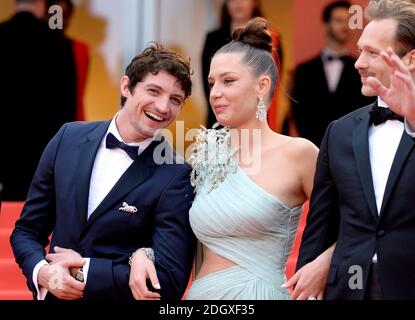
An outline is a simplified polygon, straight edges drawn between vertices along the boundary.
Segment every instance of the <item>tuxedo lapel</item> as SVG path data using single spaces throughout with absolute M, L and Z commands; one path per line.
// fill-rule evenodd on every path
M 372 215 L 375 220 L 378 221 L 378 216 L 374 191 L 372 174 L 371 169 L 369 153 L 369 149 L 368 132 L 370 117 L 368 112 L 361 116 L 356 118 L 357 122 L 353 131 L 353 148 L 356 165 L 365 196 Z
M 409 155 L 413 149 L 415 145 L 414 139 L 409 136 L 406 132 L 404 132 L 394 158 L 391 169 L 389 173 L 388 180 L 385 189 L 384 196 L 382 202 L 381 210 L 380 214 L 381 216 L 387 203 L 393 190 L 394 190 L 399 176 Z
M 346 90 L 349 90 L 350 73 L 349 71 L 350 69 L 354 69 L 353 64 L 355 62 L 351 62 L 346 58 L 343 62 L 343 66 L 339 79 L 335 92 L 340 95 L 341 94 Z M 352 65 L 349 64 L 352 63 Z
M 330 90 L 328 84 L 328 79 L 327 79 L 324 67 L 324 64 L 321 56 L 317 59 L 316 64 L 316 81 L 321 81 L 319 82 L 323 85 L 324 82 L 324 88 L 325 92 L 330 93 Z
M 152 176 L 157 165 L 154 161 L 153 156 L 153 151 L 161 141 L 153 141 L 137 159 L 130 166 L 124 173 L 103 200 L 93 212 L 86 223 L 82 233 L 86 231 L 89 226 L 118 202 L 122 203 L 123 197 L 138 186 L 143 183 Z
M 80 215 L 81 226 L 84 226 L 87 220 L 88 200 L 89 194 L 90 180 L 95 159 L 97 151 L 104 136 L 108 129 L 110 122 L 104 122 L 94 130 L 91 134 L 87 136 L 84 142 L 80 146 L 80 153 L 77 171 L 76 188 L 76 197 L 77 211 Z

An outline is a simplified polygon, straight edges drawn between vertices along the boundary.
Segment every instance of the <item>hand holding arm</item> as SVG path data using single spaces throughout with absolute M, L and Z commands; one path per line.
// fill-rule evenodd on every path
M 63 264 L 67 265 L 71 268 L 71 263 L 78 265 L 78 263 L 82 257 L 80 254 L 75 251 L 71 249 L 61 248 L 55 245 L 54 250 L 55 253 L 51 253 L 47 254 L 45 258 L 49 262 L 56 264 Z
M 38 282 L 40 286 L 46 289 L 51 293 L 60 299 L 69 300 L 73 300 L 82 298 L 85 284 L 76 280 L 70 275 L 69 268 L 70 265 L 80 267 L 84 264 L 84 260 L 78 260 L 77 263 L 68 261 L 57 264 L 49 265 L 45 265 L 40 268 L 38 275 Z
M 292 300 L 304 300 L 310 297 L 315 297 L 319 300 L 323 299 L 325 289 L 330 266 L 331 258 L 336 244 L 334 244 L 313 261 L 305 265 L 294 274 L 282 287 L 287 288 L 294 288 L 291 297 Z
M 132 291 L 133 295 L 136 300 L 160 300 L 160 293 L 149 291 L 145 280 L 150 279 L 152 286 L 156 289 L 160 289 L 160 286 L 155 267 L 153 262 L 148 258 L 143 249 L 137 249 L 131 257 L 131 267 L 129 285 Z
M 68 266 L 70 274 L 74 277 L 79 269 L 80 269 L 79 264 L 81 260 L 84 261 L 81 255 L 75 251 L 71 249 L 61 248 L 55 245 L 54 249 L 55 253 L 51 253 L 47 254 L 45 258 L 49 262 L 53 264 L 65 265 Z M 86 272 L 86 270 L 83 271 Z

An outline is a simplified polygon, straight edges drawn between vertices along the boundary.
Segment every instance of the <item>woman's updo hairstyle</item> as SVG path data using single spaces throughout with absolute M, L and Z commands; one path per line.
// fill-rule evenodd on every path
M 215 55 L 222 53 L 243 53 L 242 62 L 249 66 L 256 77 L 265 75 L 271 77 L 271 86 L 269 94 L 270 100 L 273 95 L 278 79 L 278 73 L 276 65 L 272 55 L 273 54 L 272 37 L 267 20 L 260 17 L 258 17 L 253 19 L 243 28 L 236 29 L 232 35 L 232 41 L 224 46 L 215 53 Z

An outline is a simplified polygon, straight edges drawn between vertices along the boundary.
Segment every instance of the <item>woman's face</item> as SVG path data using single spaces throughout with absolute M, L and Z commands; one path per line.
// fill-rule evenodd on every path
M 256 0 L 227 0 L 227 6 L 229 14 L 233 22 L 240 23 L 244 23 L 248 22 L 252 17 L 253 19 L 253 12 L 256 5 Z
M 218 122 L 223 125 L 233 128 L 244 124 L 255 119 L 256 107 L 258 103 L 258 90 L 259 86 L 258 79 L 254 77 L 250 68 L 242 63 L 242 55 L 235 53 L 222 53 L 215 56 L 212 60 L 208 80 L 210 88 L 210 103 Z

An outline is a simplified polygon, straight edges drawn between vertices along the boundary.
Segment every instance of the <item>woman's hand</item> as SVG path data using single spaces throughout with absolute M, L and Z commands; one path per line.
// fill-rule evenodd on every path
M 291 295 L 291 300 L 321 300 L 323 299 L 332 256 L 334 250 L 335 244 L 334 244 L 313 261 L 305 265 L 292 276 L 282 287 L 287 288 L 294 288 Z
M 160 285 L 157 276 L 156 270 L 154 264 L 150 261 L 146 255 L 143 250 L 139 249 L 133 253 L 131 260 L 131 267 L 129 285 L 132 291 L 133 295 L 136 300 L 160 300 L 160 294 L 156 292 L 149 291 L 146 284 L 146 280 L 150 279 L 152 286 L 156 289 L 160 289 Z

